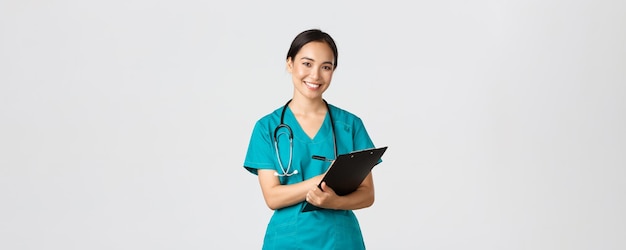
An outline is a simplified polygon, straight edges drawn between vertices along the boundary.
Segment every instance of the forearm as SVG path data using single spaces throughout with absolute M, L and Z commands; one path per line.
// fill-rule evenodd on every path
M 274 210 L 290 206 L 304 201 L 306 194 L 315 184 L 309 181 L 304 181 L 299 183 L 286 185 L 277 185 L 270 188 L 264 191 L 263 193 L 266 203 L 269 208 Z
M 277 177 L 273 175 L 273 171 L 259 171 L 259 178 L 265 202 L 270 209 L 274 210 L 290 206 L 304 201 L 306 196 L 307 192 L 317 185 L 321 179 L 321 177 L 316 177 L 294 184 L 284 185 L 280 184 Z
M 371 172 L 354 192 L 343 196 L 338 196 L 331 187 L 327 186 L 326 183 L 322 183 L 322 190 L 314 189 L 307 194 L 307 200 L 314 205 L 324 208 L 339 210 L 354 210 L 369 207 L 374 203 L 374 187 Z
M 351 193 L 347 195 L 343 196 L 338 196 L 338 197 L 334 205 L 333 209 L 342 210 L 355 210 L 364 208 L 369 207 L 373 204 L 375 199 L 374 190 L 372 187 L 359 187 L 358 189 Z

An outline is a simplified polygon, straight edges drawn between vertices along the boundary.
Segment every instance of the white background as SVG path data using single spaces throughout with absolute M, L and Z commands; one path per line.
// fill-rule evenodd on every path
M 290 99 L 293 86 L 285 69 L 285 56 L 293 36 L 308 28 L 320 28 L 334 36 L 339 48 L 339 65 L 325 99 L 362 117 L 376 146 L 389 146 L 383 163 L 375 168 L 376 202 L 372 207 L 357 211 L 368 249 L 626 249 L 626 14 L 626 1 L 417 1 L 395 2 L 281 1 L 158 1 L 136 0 L 86 1 L 70 0 L 32 1 L 0 1 L 0 249 L 259 249 L 271 211 L 264 205 L 256 177 L 241 167 L 254 121 Z

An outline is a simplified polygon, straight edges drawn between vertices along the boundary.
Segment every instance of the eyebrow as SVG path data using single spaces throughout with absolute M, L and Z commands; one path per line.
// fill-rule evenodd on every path
M 315 61 L 314 59 L 306 57 L 302 57 L 301 59 L 312 60 L 310 61 Z M 326 62 L 321 63 L 324 64 L 329 64 L 333 65 L 334 64 L 330 61 L 326 61 Z

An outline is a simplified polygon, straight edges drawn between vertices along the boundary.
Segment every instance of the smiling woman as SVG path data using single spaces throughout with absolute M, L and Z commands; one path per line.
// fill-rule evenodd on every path
M 361 119 L 352 113 L 327 103 L 322 96 L 329 87 L 337 65 L 338 53 L 334 40 L 326 33 L 316 28 L 299 33 L 293 41 L 286 58 L 287 70 L 291 73 L 294 88 L 293 97 L 283 106 L 266 115 L 257 121 L 253 130 L 243 168 L 257 175 L 266 204 L 274 213 L 267 227 L 262 249 L 291 249 L 295 247 L 299 249 L 364 249 L 365 245 L 358 220 L 352 210 L 370 207 L 374 201 L 374 190 L 373 179 L 370 173 L 356 190 L 348 195 L 340 196 L 324 183 L 317 187 L 331 164 L 327 161 L 316 161 L 311 155 L 320 155 L 331 160 L 340 154 L 374 147 Z M 301 209 L 306 202 L 324 209 L 303 213 Z

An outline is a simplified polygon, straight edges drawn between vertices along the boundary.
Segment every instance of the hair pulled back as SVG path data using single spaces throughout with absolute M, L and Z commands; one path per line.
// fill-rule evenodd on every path
M 334 60 L 333 69 L 336 69 L 338 62 L 338 52 L 337 47 L 332 37 L 328 34 L 324 32 L 319 29 L 310 29 L 302 32 L 296 36 L 292 42 L 286 58 L 287 60 L 290 58 L 293 60 L 302 47 L 308 43 L 313 42 L 323 42 L 329 45 L 334 55 Z

